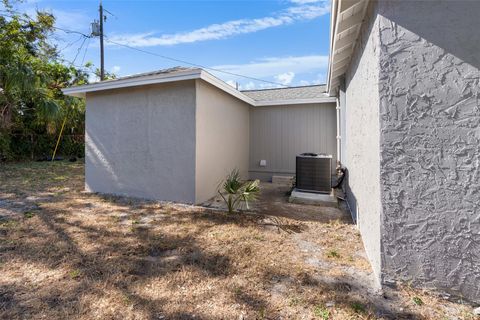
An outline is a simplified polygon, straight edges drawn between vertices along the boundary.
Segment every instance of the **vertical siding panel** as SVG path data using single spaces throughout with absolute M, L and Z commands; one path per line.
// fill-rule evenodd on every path
M 336 157 L 336 113 L 334 104 L 311 104 L 307 105 L 295 105 L 277 106 L 255 107 L 251 109 L 250 148 L 250 169 L 253 177 L 259 176 L 253 173 L 263 172 L 269 175 L 284 173 L 292 175 L 295 171 L 295 156 L 302 152 L 321 152 L 333 155 L 332 163 L 334 168 Z M 258 162 L 262 159 L 267 160 L 267 167 L 260 167 Z

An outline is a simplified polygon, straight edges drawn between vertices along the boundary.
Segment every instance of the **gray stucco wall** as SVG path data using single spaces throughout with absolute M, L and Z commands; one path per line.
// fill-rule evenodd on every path
M 383 1 L 378 4 L 378 19 L 380 70 L 379 83 L 380 87 L 381 151 L 380 175 L 383 213 L 382 232 L 384 280 L 411 280 L 420 285 L 437 288 L 461 295 L 468 299 L 480 302 L 480 105 L 479 100 L 480 86 L 480 18 L 480 1 Z
M 332 164 L 332 171 L 335 171 L 336 157 L 336 112 L 334 103 L 327 103 L 323 104 L 312 104 L 290 105 L 255 107 L 250 108 L 250 177 L 267 181 L 271 180 L 272 175 L 295 175 L 296 155 L 305 152 L 327 153 L 333 155 Z M 261 160 L 267 160 L 267 166 L 262 168 L 259 164 Z
M 195 199 L 195 82 L 191 81 L 105 91 L 87 94 L 86 127 L 86 165 L 85 169 L 86 189 L 90 191 L 133 196 L 154 199 L 193 203 Z
M 248 178 L 249 132 L 249 112 L 250 106 L 246 103 L 201 80 L 196 80 L 196 87 L 196 202 L 201 203 L 213 197 L 216 193 L 218 186 L 233 169 L 237 168 L 244 179 Z
M 379 39 L 378 20 L 374 5 L 370 5 L 367 14 L 366 23 L 362 27 L 355 52 L 345 78 L 345 93 L 341 93 L 341 115 L 342 149 L 345 150 L 342 156 L 342 165 L 346 167 L 348 171 L 347 178 L 344 184 L 346 191 L 347 201 L 361 233 L 365 248 L 378 282 L 379 284 L 382 275 L 381 256 L 381 230 L 380 175 L 380 133 L 379 110 Z

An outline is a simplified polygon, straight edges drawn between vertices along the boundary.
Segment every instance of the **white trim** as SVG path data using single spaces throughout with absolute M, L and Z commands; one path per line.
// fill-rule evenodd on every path
M 330 43 L 329 63 L 327 77 L 327 92 L 331 97 L 337 94 L 338 83 L 337 79 L 345 73 L 350 63 L 354 50 L 355 46 L 367 9 L 370 0 L 359 0 L 355 1 L 343 0 L 332 0 Z
M 201 69 L 201 73 L 200 78 L 201 79 L 213 85 L 222 90 L 243 101 L 252 105 L 255 105 L 256 101 L 251 98 L 247 96 L 241 92 L 237 90 L 223 81 L 215 77 L 209 73 Z
M 331 10 L 330 25 L 330 42 L 329 59 L 327 75 L 327 83 L 326 90 L 329 95 L 333 95 L 331 93 L 330 85 L 332 81 L 331 76 L 331 72 L 333 55 L 334 43 L 334 38 L 336 41 L 336 37 L 334 36 L 336 23 L 338 0 L 332 0 Z
M 122 79 L 101 82 L 62 89 L 62 92 L 67 95 L 85 98 L 87 92 L 91 92 L 146 85 L 198 79 L 203 80 L 231 95 L 253 106 L 285 105 L 294 104 L 325 103 L 336 102 L 335 98 L 324 95 L 326 97 L 302 99 L 280 100 L 275 100 L 257 101 L 237 90 L 223 81 L 217 78 L 206 71 L 201 69 L 181 71 L 171 73 L 147 75 Z
M 284 105 L 303 104 L 332 103 L 336 102 L 336 98 L 334 97 L 324 96 L 326 97 L 318 98 L 299 99 L 285 100 L 274 100 L 256 101 L 254 105 L 255 106 L 269 106 Z
M 148 75 L 128 78 L 95 83 L 85 85 L 62 89 L 62 92 L 67 95 L 85 98 L 87 92 L 101 91 L 129 87 L 146 85 L 197 79 L 201 79 L 243 101 L 252 105 L 255 105 L 255 101 L 229 85 L 205 71 L 201 69 L 195 69 L 197 70 L 180 71 L 172 73 L 158 74 Z
M 128 87 L 145 85 L 163 83 L 186 80 L 199 79 L 201 74 L 201 69 L 196 70 L 183 71 L 172 73 L 148 75 L 123 79 L 107 81 L 62 89 L 62 92 L 67 95 L 81 97 L 85 97 L 86 92 L 91 92 L 121 88 Z

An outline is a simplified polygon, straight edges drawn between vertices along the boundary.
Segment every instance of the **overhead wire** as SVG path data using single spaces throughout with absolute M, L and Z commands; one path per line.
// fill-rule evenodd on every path
M 4 10 L 0 10 L 0 12 L 7 12 L 5 13 L 1 13 L 0 15 L 3 16 L 11 18 L 16 18 L 25 22 L 36 22 L 30 18 L 25 18 L 25 13 L 13 10 L 9 11 Z M 56 26 L 51 26 L 52 29 L 54 29 L 62 31 L 68 34 L 77 34 L 81 35 L 85 37 L 90 37 L 90 36 L 82 32 L 74 30 L 71 30 L 64 28 Z M 14 13 L 23 16 L 15 16 L 9 13 Z
M 68 44 L 63 48 L 59 50 L 60 52 L 71 46 L 76 43 L 83 39 L 81 46 L 77 49 L 77 53 L 73 61 L 68 60 L 63 57 L 58 57 L 59 60 L 85 72 L 94 73 L 91 69 L 86 68 L 83 66 L 76 65 L 75 62 L 82 47 L 87 39 L 89 40 L 93 37 L 91 36 L 79 31 L 66 29 L 60 27 L 52 26 L 52 29 L 58 30 L 64 32 L 68 34 L 77 34 L 81 36 L 78 39 Z M 26 18 L 23 13 L 13 10 L 8 11 L 4 10 L 0 10 L 0 15 L 11 18 L 16 18 L 22 21 L 28 23 L 35 21 L 30 18 Z M 15 16 L 11 14 L 11 12 L 23 16 Z M 4 13 L 7 12 L 7 14 Z
M 87 41 L 87 44 L 86 44 L 84 52 L 80 65 L 83 65 L 86 55 L 87 51 L 89 47 L 89 42 L 90 44 L 91 37 L 89 37 Z
M 72 62 L 72 64 L 74 64 L 85 43 L 87 39 L 88 38 L 84 37 L 83 41 L 79 48 L 78 47 L 77 52 Z
M 248 79 L 267 83 L 285 87 L 290 87 L 284 84 L 275 82 L 253 77 L 240 74 L 220 69 L 209 67 L 199 64 L 190 62 L 185 60 L 179 59 L 149 51 L 141 49 L 124 44 L 111 40 L 108 37 L 104 36 L 106 42 L 107 42 L 130 49 L 147 54 L 159 57 L 165 59 L 181 63 L 211 71 L 216 72 L 227 74 Z
M 73 41 L 68 43 L 67 45 L 62 48 L 58 48 L 58 51 L 61 52 L 65 50 L 78 42 L 84 38 L 84 36 L 83 35 L 79 35 L 81 36 L 77 39 Z
M 110 39 L 104 35 L 105 41 L 115 45 L 119 46 L 154 56 L 164 59 L 196 67 L 215 72 L 226 74 L 233 76 L 266 83 L 274 85 L 288 88 L 289 86 L 284 84 L 254 77 L 248 76 L 233 72 L 221 69 L 210 67 L 196 63 L 185 60 L 172 57 L 146 50 L 127 45 Z M 91 38 L 92 36 L 79 31 L 53 26 L 51 27 L 54 29 L 59 30 L 64 32 L 68 34 L 78 34 L 84 37 L 81 47 L 83 46 L 87 38 Z M 16 11 L 11 11 L 15 13 L 23 15 L 24 14 Z M 75 61 L 79 53 L 78 50 L 73 62 Z M 27 20 L 20 17 L 23 20 L 29 22 L 34 20 Z M 3 14 L 10 17 L 14 19 L 14 16 Z M 113 16 L 109 11 L 109 13 Z

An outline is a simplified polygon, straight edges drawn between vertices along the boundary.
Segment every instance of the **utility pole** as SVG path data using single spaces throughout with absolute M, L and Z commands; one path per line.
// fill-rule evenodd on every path
M 100 53 L 101 57 L 100 76 L 100 81 L 103 81 L 105 76 L 104 71 L 104 38 L 103 23 L 104 19 L 102 1 L 100 0 L 99 10 L 99 14 L 100 34 Z

